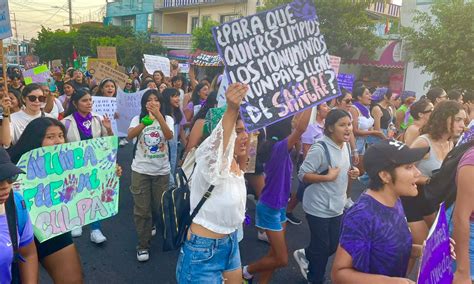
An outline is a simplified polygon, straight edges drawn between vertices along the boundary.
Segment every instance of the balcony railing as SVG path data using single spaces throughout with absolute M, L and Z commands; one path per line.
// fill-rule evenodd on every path
M 192 41 L 192 35 L 190 34 L 162 34 L 155 33 L 151 34 L 151 38 L 156 38 L 160 39 L 162 45 L 167 48 L 170 49 L 191 49 Z
M 155 4 L 155 9 L 170 8 L 175 8 L 191 6 L 202 5 L 211 4 L 209 5 L 216 4 L 223 4 L 240 3 L 244 3 L 248 0 L 162 0 L 160 1 L 156 1 Z
M 376 14 L 388 16 L 398 18 L 400 17 L 400 6 L 395 4 L 381 2 L 377 2 L 372 4 L 371 4 L 369 8 L 367 10 Z

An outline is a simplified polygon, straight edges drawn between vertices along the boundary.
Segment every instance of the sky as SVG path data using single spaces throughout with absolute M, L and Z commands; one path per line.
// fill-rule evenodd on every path
M 12 29 L 15 29 L 14 15 L 15 13 L 18 31 L 18 37 L 20 40 L 24 38 L 29 40 L 33 37 L 36 37 L 37 33 L 41 29 L 41 25 L 48 27 L 54 30 L 59 29 L 63 29 L 68 30 L 69 17 L 68 10 L 68 0 L 8 0 L 9 5 Z M 98 20 L 102 21 L 105 11 L 106 0 L 72 0 L 72 7 L 73 23 L 76 23 L 91 20 Z M 13 30 L 13 34 L 15 37 L 15 31 Z

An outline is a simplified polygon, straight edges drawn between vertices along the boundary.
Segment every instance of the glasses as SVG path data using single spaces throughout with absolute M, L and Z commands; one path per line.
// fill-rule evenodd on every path
M 6 181 L 7 183 L 12 184 L 17 181 L 18 177 L 18 175 L 14 175 L 14 176 L 6 178 L 7 179 L 5 179 L 1 181 Z
M 346 99 L 342 101 L 345 102 L 347 104 L 352 103 L 353 100 L 351 99 Z
M 44 103 L 46 101 L 46 97 L 44 96 L 38 96 L 30 95 L 32 96 L 27 96 L 28 100 L 31 102 L 35 102 L 37 100 L 42 103 Z

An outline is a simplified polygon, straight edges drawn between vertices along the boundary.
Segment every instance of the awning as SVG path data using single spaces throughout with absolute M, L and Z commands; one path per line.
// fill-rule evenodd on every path
M 168 52 L 168 57 L 171 59 L 186 61 L 190 60 L 192 56 L 192 51 L 188 50 L 171 50 L 169 51 Z
M 405 64 L 401 59 L 401 41 L 392 40 L 387 42 L 383 47 L 376 49 L 374 56 L 370 59 L 366 51 L 360 48 L 357 53 L 351 59 L 343 61 L 346 64 L 355 64 L 369 66 L 373 66 L 381 68 L 404 68 Z

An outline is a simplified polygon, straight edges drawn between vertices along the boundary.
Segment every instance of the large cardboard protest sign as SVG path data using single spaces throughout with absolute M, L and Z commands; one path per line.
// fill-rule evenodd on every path
M 9 11 L 8 0 L 0 0 L 0 39 L 4 39 L 12 36 L 12 32 L 10 18 Z
M 134 93 L 126 93 L 121 90 L 118 91 L 117 96 L 117 111 L 118 115 L 117 122 L 118 135 L 122 137 L 127 136 L 129 126 L 133 117 L 140 114 L 141 106 L 141 99 L 143 95 L 148 89 L 147 89 Z
M 207 67 L 212 67 L 223 66 L 223 62 L 219 54 L 211 52 L 202 51 L 198 49 L 197 49 L 191 58 L 191 64 L 196 66 Z
M 98 67 L 99 63 L 102 63 L 111 67 L 115 69 L 118 65 L 118 64 L 117 60 L 104 58 L 93 58 L 89 57 L 87 60 L 87 67 L 86 67 L 90 74 L 94 75 L 96 70 Z
M 114 97 L 92 96 L 93 106 L 93 112 L 99 114 L 103 116 L 107 116 L 111 121 L 112 125 L 112 129 L 115 135 L 118 135 L 117 124 L 115 117 L 117 107 L 116 104 L 116 98 Z
M 106 78 L 110 78 L 114 80 L 117 85 L 121 88 L 124 89 L 129 76 L 109 66 L 102 63 L 99 63 L 96 70 L 95 69 L 94 77 L 98 80 L 102 80 Z
M 97 46 L 97 57 L 100 59 L 112 59 L 116 61 L 117 59 L 116 51 L 116 47 L 104 46 Z
M 170 61 L 168 58 L 161 56 L 144 54 L 143 57 L 144 65 L 148 73 L 151 74 L 158 70 L 162 71 L 165 76 L 169 78 L 171 72 L 170 67 Z
M 119 178 L 116 174 L 116 161 L 118 141 L 115 136 L 106 137 L 36 149 L 24 154 L 18 163 L 18 167 L 26 173 L 19 176 L 15 189 L 20 191 L 25 201 L 37 239 L 41 242 L 62 234 L 78 227 L 113 216 L 118 213 L 119 190 Z
M 319 22 L 313 2 L 309 0 L 298 1 L 267 11 L 226 23 L 213 29 L 213 33 L 220 55 L 224 61 L 229 82 L 239 82 L 248 84 L 251 92 L 247 96 L 241 107 L 241 114 L 246 126 L 247 130 L 252 131 L 271 124 L 313 106 L 338 96 L 339 92 L 335 73 L 331 66 L 331 62 L 323 35 L 321 34 Z
M 50 71 L 46 65 L 41 65 L 34 68 L 27 70 L 23 71 L 23 76 L 25 84 L 28 85 L 32 83 L 48 83 L 52 81 L 52 79 Z
M 422 284 L 452 283 L 453 278 L 452 263 L 452 259 L 450 255 L 450 251 L 449 228 L 447 222 L 444 203 L 441 204 L 439 212 L 426 240 L 421 262 L 419 275 L 417 283 Z
M 330 62 L 331 66 L 333 69 L 336 75 L 339 73 L 339 70 L 341 62 L 341 57 L 337 57 L 337 56 L 330 55 Z

